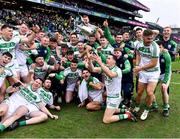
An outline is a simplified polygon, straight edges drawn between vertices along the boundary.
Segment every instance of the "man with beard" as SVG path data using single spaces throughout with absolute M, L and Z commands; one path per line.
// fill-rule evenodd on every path
M 82 84 L 83 86 L 85 82 L 85 89 L 82 90 L 82 93 L 87 93 L 88 103 L 86 106 L 86 109 L 89 110 L 99 110 L 101 109 L 101 105 L 103 101 L 103 95 L 102 97 L 103 90 L 103 86 L 101 82 L 96 78 L 92 76 L 91 75 L 90 71 L 88 69 L 84 69 L 83 71 L 82 69 L 82 77 L 83 79 L 81 83 L 79 89 L 79 93 L 78 93 L 80 96 L 80 88 Z M 84 100 L 77 106 L 81 107 L 85 105 L 85 100 Z

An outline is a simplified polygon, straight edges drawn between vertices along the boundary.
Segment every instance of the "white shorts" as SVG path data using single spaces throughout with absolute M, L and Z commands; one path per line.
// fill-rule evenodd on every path
M 98 101 L 96 102 L 102 103 L 103 101 L 103 99 L 102 94 L 98 96 L 93 99 L 93 101 Z
M 38 107 L 32 104 L 28 103 L 26 106 L 28 109 L 28 114 L 30 114 L 30 113 L 35 111 L 39 111 Z
M 5 79 L 1 78 L 0 79 L 0 89 L 2 87 L 5 82 Z
M 29 73 L 27 65 L 19 65 L 19 73 L 20 77 L 26 77 L 28 74 Z
M 73 84 L 67 84 L 66 91 L 71 91 L 72 93 L 75 89 L 76 83 L 71 83 Z
M 7 117 L 11 116 L 16 110 L 18 107 L 22 106 L 24 105 L 20 103 L 16 100 L 8 99 L 7 99 L 2 102 L 8 105 L 8 110 L 6 114 Z
M 16 111 L 18 107 L 23 106 L 25 106 L 28 110 L 28 111 L 27 115 L 32 112 L 34 111 L 38 111 L 39 110 L 35 105 L 28 103 L 27 103 L 23 101 L 18 101 L 18 99 L 6 99 L 3 103 L 7 104 L 8 106 L 8 111 L 6 115 L 7 116 L 9 117 L 10 116 Z
M 103 101 L 102 92 L 104 91 L 102 89 L 100 90 L 96 90 L 90 91 L 88 92 L 89 96 L 93 101 L 98 101 L 96 102 L 102 103 Z
M 158 82 L 160 74 L 160 72 L 159 71 L 153 72 L 149 72 L 141 71 L 139 74 L 139 82 L 144 83 L 154 82 Z
M 162 82 L 164 80 L 165 74 L 161 74 L 159 78 L 159 81 Z M 169 86 L 171 78 L 170 77 L 166 84 L 167 85 Z M 171 75 L 170 74 L 170 76 L 171 76 Z
M 121 101 L 121 97 L 109 97 L 107 96 L 106 100 L 106 104 L 107 106 L 106 107 L 110 109 L 118 109 Z

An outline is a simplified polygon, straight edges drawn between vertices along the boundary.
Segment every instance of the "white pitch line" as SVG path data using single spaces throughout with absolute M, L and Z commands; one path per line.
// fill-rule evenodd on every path
M 170 84 L 180 84 L 180 83 L 174 82 L 170 82 Z

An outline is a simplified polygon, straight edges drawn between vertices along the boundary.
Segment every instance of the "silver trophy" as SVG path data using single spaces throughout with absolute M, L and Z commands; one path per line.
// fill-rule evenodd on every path
M 78 30 L 80 30 L 80 31 L 83 35 L 87 35 L 88 36 L 96 33 L 96 32 L 98 28 L 98 27 L 89 23 L 88 24 L 84 24 L 82 17 L 81 18 L 81 24 L 77 25 Z
M 77 25 L 77 26 L 81 31 L 81 33 L 88 36 L 96 33 L 97 27 L 91 24 L 87 25 L 89 26 L 83 25 Z

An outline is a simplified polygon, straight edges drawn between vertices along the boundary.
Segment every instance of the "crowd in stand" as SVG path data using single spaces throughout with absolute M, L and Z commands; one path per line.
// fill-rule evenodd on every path
M 34 12 L 26 10 L 15 10 L 17 11 L 12 10 L 4 9 L 0 11 L 0 13 L 1 21 L 7 23 L 11 23 L 13 25 L 18 25 L 23 23 L 24 22 L 26 23 L 37 24 L 45 31 L 47 32 L 48 31 L 52 32 L 56 30 L 58 30 L 60 25 L 66 27 L 67 23 L 67 19 L 62 18 L 60 15 L 56 14 L 53 15 L 40 13 L 41 12 Z
M 62 12 L 60 11 L 56 11 L 56 13 L 54 13 L 50 12 L 50 13 L 42 11 L 40 13 L 39 11 L 34 9 L 34 11 L 26 10 L 23 9 L 19 10 L 14 10 L 4 9 L 0 10 L 0 21 L 3 23 L 8 23 L 14 25 L 19 25 L 23 23 L 24 22 L 28 24 L 28 25 L 33 24 L 38 24 L 44 32 L 51 32 L 60 31 L 66 37 L 73 31 L 77 28 L 76 25 L 76 24 L 80 22 L 81 18 L 80 15 L 78 15 L 70 13 L 68 13 L 68 11 L 66 16 L 63 16 L 63 14 L 58 14 Z M 115 32 L 119 32 L 121 28 L 114 26 L 111 25 L 110 28 L 113 34 L 115 34 Z M 90 23 L 100 27 L 103 26 L 98 23 L 99 22 L 95 23 L 92 23 L 92 22 Z
M 0 86 L 1 91 L 0 98 L 0 114 L 1 118 L 0 129 L 1 132 L 7 129 L 13 129 L 18 126 L 30 125 L 42 122 L 49 118 L 58 119 L 58 116 L 51 114 L 48 109 L 53 109 L 60 110 L 59 102 L 70 103 L 74 101 L 78 102 L 78 107 L 85 106 L 87 110 L 105 110 L 103 120 L 104 123 L 110 123 L 125 119 L 133 121 L 137 121 L 136 114 L 140 111 L 141 98 L 145 89 L 147 93 L 146 98 L 146 107 L 140 117 L 141 120 L 146 120 L 149 112 L 158 108 L 155 96 L 155 89 L 158 82 L 161 82 L 161 87 L 163 98 L 163 116 L 169 116 L 169 85 L 171 77 L 171 59 L 175 61 L 176 49 L 177 45 L 170 37 L 172 31 L 170 27 L 165 27 L 163 31 L 163 37 L 157 39 L 157 32 L 151 30 L 138 27 L 134 29 L 135 35 L 133 41 L 130 37 L 129 30 L 123 30 L 123 32 L 118 32 L 112 33 L 107 20 L 104 21 L 101 28 L 91 24 L 87 15 L 83 15 L 81 18 L 82 21 L 68 35 L 68 40 L 65 41 L 63 32 L 58 32 L 58 28 L 60 24 L 64 24 L 64 28 L 68 28 L 68 21 L 58 15 L 50 16 L 44 14 L 18 11 L 1 10 L 0 19 L 4 22 L 1 26 L 0 39 L 0 79 L 1 77 Z M 136 91 L 137 93 L 135 101 L 133 104 L 132 97 Z M 8 23 L 18 25 L 15 30 Z M 25 115 L 24 120 L 16 121 Z M 135 85 L 133 77 L 136 77 L 137 81 Z M 5 80 L 8 80 L 9 86 L 6 84 Z M 31 25 L 28 22 L 32 20 Z

